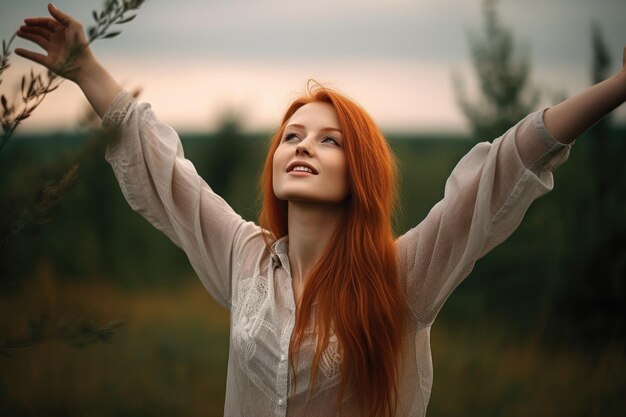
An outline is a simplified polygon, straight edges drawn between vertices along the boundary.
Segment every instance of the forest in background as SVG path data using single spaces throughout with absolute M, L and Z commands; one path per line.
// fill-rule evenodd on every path
M 109 165 L 104 161 L 105 141 L 96 132 L 67 135 L 21 136 L 6 148 L 3 157 L 6 164 L 0 180 L 3 192 L 28 195 L 29 184 L 37 184 L 78 162 L 79 180 L 52 211 L 50 223 L 21 234 L 3 251 L 2 325 L 11 337 L 28 335 L 28 327 L 40 317 L 58 321 L 85 315 L 103 321 L 118 319 L 130 320 L 107 344 L 76 349 L 53 338 L 31 347 L 11 351 L 4 364 L 0 398 L 13 412 L 44 416 L 51 409 L 67 408 L 70 416 L 97 409 L 99 415 L 221 415 L 227 350 L 228 316 L 201 287 L 183 252 L 127 205 Z M 623 308 L 617 294 L 599 294 L 590 286 L 582 296 L 577 288 L 587 282 L 588 266 L 601 242 L 597 214 L 592 212 L 595 174 L 589 158 L 593 145 L 591 132 L 577 141 L 569 160 L 555 172 L 555 189 L 534 203 L 514 235 L 484 258 L 446 303 L 432 331 L 436 381 L 429 415 L 524 415 L 523 410 L 569 410 L 571 415 L 617 415 L 623 407 L 622 389 L 626 383 L 625 343 L 620 333 L 624 314 L 613 314 L 606 300 L 617 299 L 613 308 Z M 193 162 L 201 176 L 245 218 L 255 220 L 258 210 L 258 179 L 269 133 L 243 134 L 234 120 L 227 120 L 216 134 L 182 136 L 186 157 Z M 400 162 L 401 196 L 395 230 L 399 235 L 420 222 L 443 195 L 444 182 L 456 163 L 475 143 L 466 137 L 390 136 L 390 143 Z M 466 407 L 459 411 L 445 397 L 455 394 Z M 610 288 L 602 273 L 592 276 L 599 288 Z M 591 393 L 582 382 L 590 375 L 598 381 Z M 625 130 L 612 130 L 611 141 L 622 141 L 626 134 Z M 31 413 L 25 412 L 19 398 L 31 398 Z M 470 388 L 458 379 L 476 378 Z M 123 374 L 126 366 L 137 368 L 131 376 Z M 579 316 L 594 318 L 587 328 Z M 573 392 L 578 396 L 577 406 L 568 402 Z M 86 377 L 93 386 L 91 391 L 83 385 Z M 133 392 L 145 401 L 129 399 Z M 212 404 L 207 410 L 199 396 Z M 192 385 L 198 383 L 200 391 L 194 393 Z M 172 389 L 176 395 L 163 400 Z
M 79 180 L 50 215 L 55 219 L 42 229 L 35 227 L 17 237 L 2 255 L 3 287 L 6 292 L 36 270 L 37 260 L 43 260 L 52 266 L 62 280 L 83 282 L 93 277 L 103 277 L 128 290 L 156 287 L 166 288 L 182 284 L 193 272 L 183 252 L 127 205 L 104 155 L 106 143 L 98 134 L 79 133 L 59 135 L 19 137 L 5 149 L 3 170 L 0 177 L 3 194 L 24 195 L 25 206 L 33 184 L 40 184 L 53 173 L 60 172 L 75 163 L 79 164 Z M 521 326 L 532 322 L 531 317 L 543 315 L 588 272 L 580 267 L 594 255 L 598 242 L 602 240 L 599 214 L 588 208 L 600 206 L 593 201 L 596 174 L 589 158 L 594 146 L 592 137 L 582 137 L 576 143 L 569 160 L 555 172 L 555 189 L 532 205 L 521 225 L 512 237 L 479 262 L 469 278 L 455 296 L 461 304 L 474 303 L 471 313 L 484 309 L 497 317 L 509 316 Z M 221 129 L 214 134 L 182 136 L 186 156 L 209 185 L 246 219 L 256 221 L 260 200 L 258 183 L 269 133 L 243 134 L 234 120 L 226 120 Z M 458 161 L 475 144 L 466 137 L 391 136 L 390 143 L 399 160 L 401 193 L 395 226 L 397 236 L 418 224 L 442 196 L 446 179 Z M 611 135 L 611 141 L 621 142 L 626 135 L 625 130 L 615 129 Z M 612 228 L 620 230 L 621 224 L 613 224 Z

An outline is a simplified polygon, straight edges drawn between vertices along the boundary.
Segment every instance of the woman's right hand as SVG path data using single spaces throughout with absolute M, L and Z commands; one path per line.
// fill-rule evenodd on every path
M 77 83 L 98 115 L 102 117 L 110 104 L 122 88 L 105 69 L 97 61 L 91 51 L 82 26 L 80 22 L 49 4 L 48 9 L 52 17 L 28 18 L 24 20 L 25 24 L 19 28 L 17 35 L 23 38 L 34 42 L 46 51 L 46 55 L 19 48 L 15 49 L 16 54 L 40 64 L 44 66 L 54 73 Z
M 72 17 L 62 12 L 50 3 L 48 9 L 52 17 L 27 18 L 17 32 L 17 36 L 34 42 L 46 51 L 47 55 L 37 53 L 20 48 L 15 49 L 16 54 L 40 64 L 56 74 L 78 83 L 83 76 L 95 65 L 95 59 L 90 49 L 81 23 Z

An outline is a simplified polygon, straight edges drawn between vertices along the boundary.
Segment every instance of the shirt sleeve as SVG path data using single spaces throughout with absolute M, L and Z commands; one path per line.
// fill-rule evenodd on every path
M 107 146 L 105 158 L 112 167 L 124 196 L 131 207 L 167 236 L 185 252 L 192 266 L 206 288 L 216 301 L 228 308 L 230 303 L 233 261 L 238 258 L 239 248 L 246 239 L 260 230 L 253 222 L 247 222 L 234 212 L 230 206 L 209 187 L 196 171 L 191 161 L 185 158 L 180 139 L 172 128 L 160 122 L 147 103 L 136 103 L 128 92 L 123 91 L 115 98 L 103 117 L 102 127 L 111 132 L 112 140 Z
M 432 209 L 421 223 L 397 239 L 396 245 L 399 276 L 415 322 L 418 327 L 431 325 L 442 306 L 451 293 L 471 271 L 476 261 L 510 236 L 520 223 L 532 201 L 553 189 L 553 171 L 567 159 L 572 145 L 564 145 L 553 138 L 543 124 L 543 110 L 529 115 L 492 143 L 484 142 L 477 144 L 459 161 L 446 182 L 444 196 Z

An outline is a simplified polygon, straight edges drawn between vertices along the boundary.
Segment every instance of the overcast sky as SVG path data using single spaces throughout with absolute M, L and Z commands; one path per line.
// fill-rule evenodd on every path
M 134 21 L 119 27 L 124 31 L 119 37 L 94 43 L 93 48 L 97 56 L 126 87 L 143 87 L 142 99 L 150 102 L 160 118 L 182 131 L 212 129 L 224 110 L 241 111 L 248 129 L 273 128 L 289 101 L 304 89 L 307 79 L 312 78 L 341 90 L 361 103 L 386 130 L 466 131 L 464 120 L 456 105 L 451 76 L 456 72 L 471 80 L 467 33 L 481 29 L 481 0 L 315 0 L 183 0 L 179 1 L 147 0 Z M 626 0 L 500 0 L 499 11 L 505 24 L 513 29 L 517 40 L 530 47 L 533 81 L 547 93 L 544 105 L 549 105 L 553 96 L 573 94 L 588 85 L 591 58 L 590 31 L 592 20 L 600 25 L 612 55 L 613 72 L 621 67 L 622 48 L 626 43 Z M 22 129 L 71 128 L 86 103 L 75 85 L 66 82 L 63 87 L 48 98 Z M 8 38 L 24 17 L 46 14 L 46 1 L 37 0 L 0 0 L 0 37 Z M 101 8 L 104 1 L 84 1 L 57 0 L 56 5 L 84 22 L 85 27 L 92 25 L 91 10 Z M 11 75 L 18 76 L 32 65 L 17 57 L 1 89 L 6 93 L 11 85 Z M 626 110 L 620 109 L 620 120 L 626 120 Z M 26 46 L 26 41 L 17 41 L 14 46 Z

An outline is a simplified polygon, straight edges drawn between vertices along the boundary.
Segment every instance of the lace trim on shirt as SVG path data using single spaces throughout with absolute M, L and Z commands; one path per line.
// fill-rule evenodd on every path
M 320 360 L 320 369 L 324 374 L 327 378 L 331 378 L 339 374 L 341 369 L 342 361 L 342 357 L 338 349 L 338 345 L 337 336 L 333 334 L 329 339 L 329 343 L 327 347 L 322 354 Z
M 262 362 L 258 361 L 257 352 L 259 339 L 263 337 L 260 333 L 264 328 L 272 334 L 276 330 L 274 325 L 265 318 L 267 312 L 270 307 L 268 292 L 267 278 L 262 276 L 242 280 L 238 285 L 238 292 L 241 296 L 241 303 L 236 306 L 233 312 L 233 319 L 232 338 L 239 365 L 257 388 L 267 396 L 271 397 L 273 392 L 267 384 L 260 369 Z
M 135 98 L 127 91 L 123 90 L 115 97 L 107 109 L 102 119 L 102 128 L 105 130 L 112 130 L 120 125 L 127 113 Z

